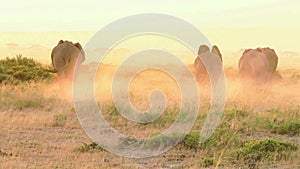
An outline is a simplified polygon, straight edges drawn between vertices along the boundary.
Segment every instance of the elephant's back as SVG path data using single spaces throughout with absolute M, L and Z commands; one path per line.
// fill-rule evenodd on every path
M 60 44 L 53 48 L 51 55 L 52 63 L 55 69 L 57 69 L 63 67 L 64 67 L 65 64 L 70 62 L 75 59 L 72 59 L 78 57 L 81 53 L 81 51 L 77 48 L 70 42 L 67 42 Z
M 75 46 L 71 43 L 69 43 L 65 42 L 65 43 L 60 44 L 53 48 L 52 52 L 52 56 L 55 57 L 57 57 L 65 55 L 71 56 L 69 55 L 78 54 L 76 55 L 80 54 L 81 51 Z
M 269 67 L 267 58 L 265 54 L 257 50 L 252 50 L 245 53 L 243 54 L 239 61 L 239 70 L 241 73 L 252 74 L 260 74 L 266 72 L 268 72 L 268 67 Z

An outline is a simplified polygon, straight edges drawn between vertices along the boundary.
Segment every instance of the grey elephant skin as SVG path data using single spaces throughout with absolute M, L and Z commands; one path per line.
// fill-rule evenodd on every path
M 201 58 L 207 57 L 211 57 L 217 55 L 222 63 L 222 56 L 220 51 L 217 46 L 213 46 L 211 52 L 209 48 L 209 47 L 205 45 L 201 45 L 198 50 L 198 55 L 194 62 L 195 74 L 196 79 L 198 83 L 203 84 L 208 83 L 209 81 L 209 76 L 207 70 L 205 66 L 202 62 L 200 58 L 203 57 Z M 206 66 L 214 66 L 212 65 L 211 64 L 215 64 L 216 63 L 210 63 L 210 64 Z
M 246 49 L 239 61 L 238 65 L 239 69 L 239 73 L 242 78 L 245 79 L 251 80 L 255 82 L 262 83 L 270 81 L 275 73 L 277 68 L 278 62 L 278 57 L 273 49 L 267 48 L 258 48 L 254 49 Z
M 69 79 L 73 78 L 72 77 L 76 61 L 80 64 L 84 62 L 85 58 L 85 53 L 82 47 L 79 43 L 73 43 L 69 41 L 66 41 L 60 40 L 58 44 L 54 47 L 52 51 L 51 56 L 52 63 L 54 70 L 51 70 L 51 72 L 56 73 L 58 73 L 59 77 Z

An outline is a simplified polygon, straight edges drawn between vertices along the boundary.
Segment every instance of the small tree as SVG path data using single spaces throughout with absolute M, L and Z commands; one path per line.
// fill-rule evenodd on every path
M 13 58 L 6 57 L 8 58 L 1 60 L 0 61 L 0 83 L 18 84 L 19 83 L 23 82 L 36 81 L 34 82 L 53 78 L 52 77 L 52 74 L 50 72 L 46 71 L 48 67 L 45 67 L 31 58 L 22 57 L 20 54 Z

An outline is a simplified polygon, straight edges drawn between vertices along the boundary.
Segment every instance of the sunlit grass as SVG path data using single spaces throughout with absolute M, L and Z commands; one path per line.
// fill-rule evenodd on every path
M 297 90 L 293 77 L 290 83 L 288 78 L 271 86 L 248 87 L 246 91 L 229 78 L 227 85 L 228 90 L 226 104 L 221 122 L 212 135 L 205 143 L 199 143 L 198 139 L 209 109 L 209 96 L 203 96 L 197 117 L 192 129 L 181 142 L 169 151 L 155 158 L 163 165 L 168 166 L 162 161 L 182 161 L 176 166 L 181 168 L 222 167 L 236 168 L 240 167 L 249 168 L 261 165 L 283 165 L 299 166 L 300 151 L 297 139 L 299 135 L 299 129 L 300 109 L 296 94 Z M 112 155 L 88 138 L 79 124 L 73 102 L 61 96 L 58 83 L 54 82 L 48 84 L 43 82 L 22 83 L 17 85 L 5 84 L 0 84 L 0 131 L 5 134 L 7 145 L 0 149 L 6 159 L 19 156 L 29 161 L 34 158 L 30 155 L 35 152 L 35 155 L 51 153 L 63 159 L 78 159 L 81 163 L 92 158 L 107 163 L 109 168 L 117 164 L 111 161 L 125 161 L 131 163 L 140 161 L 133 159 L 125 159 Z M 176 120 L 181 111 L 176 102 L 169 104 L 159 117 L 152 122 L 146 123 L 136 123 L 123 117 L 112 102 L 97 102 L 104 118 L 110 126 L 120 133 L 139 138 L 150 138 L 145 147 L 159 147 L 164 145 L 164 139 L 171 139 L 166 137 L 156 137 L 170 127 Z M 144 96 L 139 96 L 141 90 L 135 93 L 133 89 L 134 105 L 147 108 L 148 103 Z M 154 142 L 151 138 L 158 138 L 159 142 Z M 290 77 L 290 74 L 283 74 L 283 77 Z M 18 130 L 22 131 L 14 135 Z M 295 90 L 290 93 L 289 89 Z M 56 163 L 51 166 L 58 166 Z M 65 160 L 60 162 L 64 164 Z

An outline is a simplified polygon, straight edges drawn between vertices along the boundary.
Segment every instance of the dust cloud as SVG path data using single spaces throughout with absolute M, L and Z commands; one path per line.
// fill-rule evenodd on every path
M 300 90 L 299 86 L 300 80 L 300 69 L 283 69 L 279 71 L 281 78 L 273 78 L 273 80 L 262 84 L 256 85 L 250 82 L 242 81 L 239 75 L 238 70 L 232 67 L 224 67 L 224 70 L 226 78 L 226 104 L 233 105 L 237 107 L 242 106 L 247 106 L 256 110 L 261 111 L 283 107 L 289 104 L 299 104 L 300 99 L 299 96 Z M 181 89 L 175 78 L 165 72 L 154 69 L 148 69 L 138 73 L 133 77 L 129 77 L 126 72 L 121 72 L 123 73 L 122 77 L 131 79 L 130 84 L 128 84 L 128 94 L 131 102 L 134 107 L 144 112 L 151 105 L 149 100 L 151 92 L 155 90 L 159 90 L 163 92 L 166 97 L 167 102 L 167 106 L 171 106 L 178 105 L 181 100 Z M 110 104 L 113 103 L 112 94 L 112 86 L 113 78 L 117 70 L 117 66 L 107 64 L 103 64 L 96 69 L 92 69 L 97 72 L 95 82 L 95 92 L 96 100 L 100 103 Z M 72 81 L 55 80 L 53 84 L 48 87 L 46 92 L 53 93 L 58 93 L 58 96 L 71 101 L 72 99 Z M 204 85 L 198 83 L 198 87 L 201 103 L 203 105 L 209 105 L 211 98 L 211 93 L 210 84 Z M 193 65 L 189 65 L 190 71 L 194 73 Z M 181 74 L 182 79 L 184 79 L 185 74 Z

